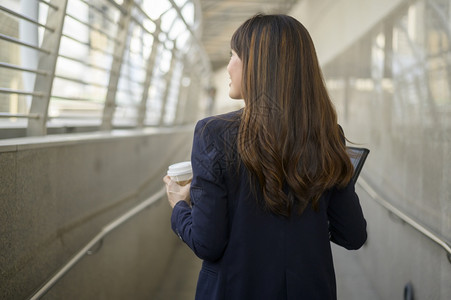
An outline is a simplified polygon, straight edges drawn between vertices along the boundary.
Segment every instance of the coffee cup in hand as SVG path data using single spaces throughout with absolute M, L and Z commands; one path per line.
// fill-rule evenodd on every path
M 186 161 L 184 162 L 180 162 L 169 166 L 167 173 L 167 175 L 171 177 L 171 180 L 176 181 L 178 185 L 183 186 L 191 182 L 192 178 L 192 170 L 191 163 L 190 161 Z

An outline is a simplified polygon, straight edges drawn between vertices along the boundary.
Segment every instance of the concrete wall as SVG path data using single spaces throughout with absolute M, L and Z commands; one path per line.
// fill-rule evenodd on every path
M 325 0 L 319 1 L 315 0 L 302 0 L 291 10 L 290 15 L 298 19 L 308 30 L 315 44 L 318 56 L 321 64 L 326 64 L 329 62 L 367 32 L 384 17 L 405 1 L 401 0 Z
M 300 20 L 309 30 L 315 43 L 332 99 L 337 108 L 339 119 L 349 139 L 372 150 L 361 175 L 381 196 L 449 243 L 451 239 L 451 91 L 449 74 L 445 70 L 451 66 L 440 54 L 451 51 L 447 45 L 434 52 L 437 47 L 435 42 L 437 35 L 449 46 L 449 37 L 445 34 L 449 29 L 442 24 L 432 5 L 439 1 L 345 0 L 303 0 L 295 7 L 291 14 Z M 368 243 L 358 252 L 359 258 L 381 299 L 401 299 L 405 283 L 412 282 L 416 299 L 451 299 L 451 264 L 442 248 L 422 234 L 390 214 L 357 184 L 357 188 L 368 223 Z M 450 24 L 449 1 L 441 1 L 441 14 Z
M 179 130 L 156 130 L 91 134 L 57 135 L 34 139 L 15 139 L 2 141 L 0 151 L 0 299 L 26 299 L 84 246 L 106 225 L 162 188 L 162 179 L 169 164 L 190 158 L 192 131 L 190 127 Z M 150 208 L 145 210 L 106 237 L 100 250 L 96 254 L 83 258 L 43 299 L 151 299 L 153 293 L 164 277 L 164 272 L 171 255 L 172 248 L 179 239 L 170 230 L 170 208 L 164 197 Z

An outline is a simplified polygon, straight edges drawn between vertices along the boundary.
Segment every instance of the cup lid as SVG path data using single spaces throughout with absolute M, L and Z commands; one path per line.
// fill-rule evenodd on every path
M 175 176 L 192 173 L 191 161 L 186 161 L 184 162 L 182 162 L 174 164 L 169 166 L 167 174 L 170 176 Z

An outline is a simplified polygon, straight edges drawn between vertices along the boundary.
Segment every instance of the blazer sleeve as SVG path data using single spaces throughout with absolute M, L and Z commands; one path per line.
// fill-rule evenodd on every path
M 195 129 L 191 159 L 193 172 L 193 179 L 191 185 L 190 192 L 192 208 L 185 201 L 181 201 L 176 204 L 173 210 L 171 218 L 171 225 L 173 230 L 193 251 L 199 258 L 210 261 L 218 260 L 222 255 L 227 244 L 228 240 L 227 191 L 223 176 L 223 170 L 221 162 L 223 149 L 218 146 L 218 138 L 217 134 L 211 134 L 209 130 L 207 121 L 201 120 L 197 124 Z
M 341 189 L 336 188 L 332 191 L 327 212 L 329 221 L 329 229 L 331 241 L 347 249 L 352 250 L 359 249 L 365 242 L 367 238 L 366 223 L 359 201 L 359 199 L 355 191 L 354 183 L 351 181 L 345 188 Z
M 328 209 L 329 227 L 330 237 L 331 241 L 348 249 L 358 249 L 364 244 L 367 238 L 366 223 L 360 204 L 358 196 L 355 192 L 355 186 L 352 180 L 344 189 L 335 188 L 333 189 L 330 197 Z M 341 126 L 339 124 L 339 129 L 344 145 L 346 141 L 344 132 Z

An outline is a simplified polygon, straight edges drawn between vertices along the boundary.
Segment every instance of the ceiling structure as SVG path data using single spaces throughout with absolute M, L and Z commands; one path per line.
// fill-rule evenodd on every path
M 229 60 L 230 44 L 230 39 L 235 30 L 247 19 L 258 13 L 263 13 L 267 14 L 276 13 L 288 13 L 298 0 L 204 0 L 200 0 L 202 15 L 202 41 L 205 49 L 211 61 L 213 70 L 226 66 Z

